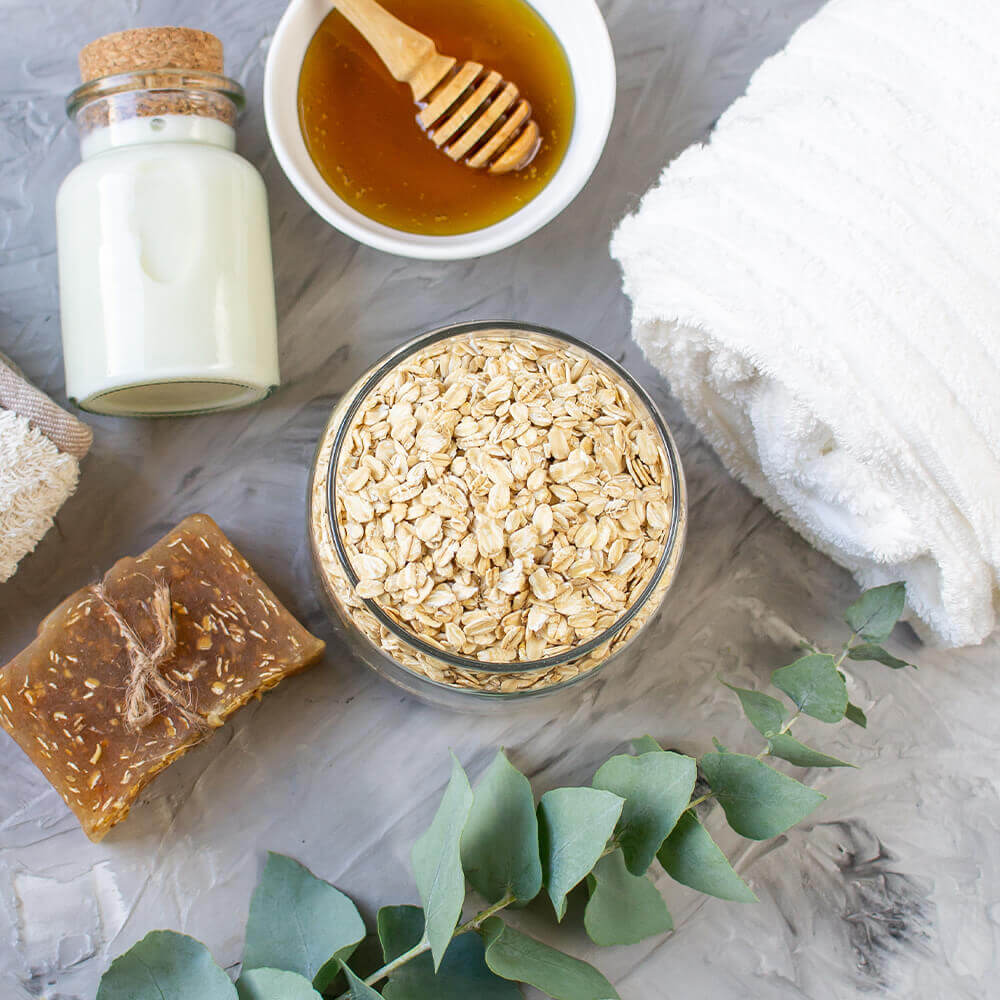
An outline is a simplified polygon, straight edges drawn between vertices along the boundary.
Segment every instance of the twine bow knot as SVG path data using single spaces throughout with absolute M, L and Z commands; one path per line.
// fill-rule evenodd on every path
M 90 588 L 116 625 L 123 641 L 131 666 L 126 688 L 124 720 L 129 731 L 134 732 L 144 727 L 162 710 L 164 703 L 177 711 L 192 728 L 204 728 L 205 720 L 193 711 L 189 696 L 162 673 L 161 666 L 175 653 L 177 644 L 176 627 L 168 585 L 160 580 L 154 586 L 152 598 L 146 607 L 154 623 L 157 642 L 153 649 L 148 648 L 107 595 L 102 584 L 97 584 Z

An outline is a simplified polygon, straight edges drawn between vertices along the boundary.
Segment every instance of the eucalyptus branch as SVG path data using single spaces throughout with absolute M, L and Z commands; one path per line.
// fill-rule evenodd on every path
M 805 655 L 771 673 L 771 683 L 792 705 L 762 691 L 733 687 L 748 720 L 767 745 L 757 756 L 730 751 L 719 743 L 699 758 L 665 750 L 648 735 L 633 741 L 635 753 L 614 755 L 597 770 L 590 785 L 548 790 L 536 805 L 530 782 L 500 751 L 473 790 L 460 763 L 453 756 L 451 777 L 431 825 L 412 848 L 412 865 L 422 906 L 385 906 L 379 911 L 377 932 L 385 963 L 362 978 L 349 963 L 368 931 L 352 900 L 290 858 L 271 854 L 251 902 L 241 976 L 236 987 L 198 941 L 167 931 L 153 932 L 112 963 L 96 999 L 162 1000 L 163 996 L 196 996 L 201 1000 L 319 1000 L 344 974 L 348 987 L 335 1000 L 382 1000 L 376 985 L 388 979 L 393 994 L 413 1000 L 436 1000 L 443 995 L 512 997 L 523 982 L 561 1000 L 619 997 L 599 970 L 518 931 L 498 915 L 508 908 L 546 894 L 558 921 L 565 916 L 570 892 L 586 893 L 583 924 L 597 945 L 627 945 L 670 930 L 674 924 L 662 895 L 646 873 L 656 860 L 673 880 L 708 895 L 739 902 L 757 901 L 752 889 L 734 869 L 698 818 L 696 806 L 711 799 L 718 802 L 730 827 L 741 836 L 761 841 L 779 835 L 806 817 L 825 796 L 763 760 L 769 756 L 803 768 L 849 766 L 791 736 L 802 715 L 827 723 L 868 724 L 862 709 L 850 703 L 842 667 L 847 659 L 877 661 L 895 669 L 909 665 L 882 648 L 903 609 L 905 589 L 898 583 L 866 592 L 844 615 L 852 633 L 836 655 L 805 642 Z M 460 924 L 469 886 L 482 898 L 497 900 Z M 695 796 L 699 774 L 709 790 Z

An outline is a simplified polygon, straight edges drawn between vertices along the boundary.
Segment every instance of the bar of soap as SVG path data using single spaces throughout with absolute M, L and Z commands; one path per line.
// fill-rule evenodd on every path
M 137 795 L 155 775 L 203 739 L 246 702 L 318 660 L 325 646 L 287 611 L 210 517 L 194 514 L 140 556 L 117 561 L 98 585 L 78 590 L 41 622 L 36 639 L 0 671 L 0 722 L 64 798 L 91 839 L 97 841 L 126 816 Z

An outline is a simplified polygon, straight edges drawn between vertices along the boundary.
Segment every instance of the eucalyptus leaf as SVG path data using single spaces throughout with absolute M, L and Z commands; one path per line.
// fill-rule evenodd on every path
M 297 973 L 311 980 L 317 991 L 323 992 L 338 974 L 341 960 L 346 960 L 365 936 L 364 923 L 354 903 L 345 895 L 328 883 L 318 878 L 295 860 L 277 853 L 269 853 L 266 865 L 251 900 L 243 965 L 243 969 L 270 968 Z
M 632 739 L 631 742 L 636 755 L 640 755 L 651 752 L 663 750 L 663 748 L 657 741 L 647 734 L 641 737 Z
M 593 780 L 593 787 L 621 796 L 625 801 L 616 829 L 616 839 L 622 850 L 628 871 L 635 875 L 643 875 L 651 864 L 657 851 L 690 801 L 697 775 L 697 766 L 693 758 L 667 751 L 653 751 L 640 756 L 620 755 L 613 757 L 600 767 Z
M 347 965 L 342 963 L 341 968 L 347 980 L 350 1000 L 381 1000 L 382 995 L 377 991 L 363 982 Z
M 865 639 L 878 644 L 888 638 L 904 610 L 906 594 L 904 583 L 898 582 L 865 591 L 858 600 L 848 608 L 845 614 L 845 620 L 851 628 Z
M 426 932 L 430 944 L 435 969 L 439 966 L 451 939 L 460 915 L 466 892 L 460 852 L 460 843 L 473 804 L 473 794 L 466 775 L 456 757 L 452 753 L 452 773 L 441 803 L 429 828 L 414 845 L 411 858 L 420 897 L 423 903 L 426 920 Z
M 538 811 L 544 882 L 560 922 L 565 914 L 567 893 L 592 870 L 613 833 L 624 806 L 624 800 L 619 795 L 593 788 L 577 787 L 553 789 L 542 796 Z
M 237 1000 L 236 989 L 223 969 L 217 966 L 205 946 L 193 938 L 170 931 L 153 931 L 114 961 L 102 977 L 96 1000 L 189 1000 L 196 996 L 199 1000 Z
M 386 1000 L 500 1000 L 521 1000 L 520 991 L 515 984 L 492 973 L 486 965 L 484 957 L 485 947 L 478 934 L 468 933 L 454 938 L 436 974 L 429 954 L 420 955 L 398 968 L 382 991 Z M 378 930 L 385 962 L 389 963 L 421 942 L 425 919 L 421 908 L 410 906 L 383 907 L 378 913 Z
M 850 659 L 857 661 L 875 661 L 894 669 L 902 669 L 913 665 L 906 661 L 895 657 L 881 646 L 873 643 L 863 643 L 849 649 L 847 654 Z
M 764 840 L 778 835 L 797 823 L 816 808 L 826 798 L 822 794 L 779 772 L 753 757 L 732 753 L 709 753 L 700 762 L 710 787 L 724 810 L 729 823 L 737 833 L 752 840 Z
M 309 980 L 296 973 L 269 968 L 258 968 L 245 971 L 237 982 L 236 987 L 240 1000 L 322 1000 L 321 996 L 312 986 Z
M 461 858 L 466 877 L 475 890 L 490 903 L 498 901 L 509 892 L 519 901 L 532 900 L 542 888 L 542 877 L 537 818 L 531 785 L 527 778 L 511 765 L 504 753 L 500 750 L 477 785 L 470 814 L 461 841 Z
M 425 925 L 424 912 L 420 907 L 409 905 L 396 905 L 379 908 L 377 919 L 377 930 L 385 964 L 394 961 L 400 956 L 422 942 Z
M 823 753 L 802 743 L 790 735 L 786 733 L 772 735 L 768 741 L 770 754 L 785 760 L 797 766 L 806 767 L 854 767 L 854 765 Z
M 849 703 L 845 715 L 848 720 L 862 728 L 867 728 L 867 718 L 862 709 L 853 703 Z
M 601 859 L 592 871 L 595 886 L 586 907 L 584 918 L 585 928 L 592 941 L 601 946 L 629 945 L 673 929 L 673 921 L 662 896 L 647 876 L 636 876 L 627 869 L 623 852 L 619 849 Z
M 732 867 L 725 855 L 691 810 L 682 815 L 674 829 L 657 854 L 658 859 L 670 876 L 676 881 L 702 893 L 726 900 L 748 903 L 758 901 L 756 895 Z
M 485 921 L 480 932 L 485 943 L 485 960 L 491 970 L 502 978 L 526 983 L 537 988 L 555 1000 L 619 1000 L 617 992 L 600 972 L 588 964 L 565 954 L 510 927 L 495 915 Z
M 727 683 L 724 685 L 737 694 L 739 698 L 746 717 L 759 732 L 766 737 L 780 731 L 784 723 L 786 715 L 785 709 L 780 701 L 764 693 L 750 689 L 740 688 Z
M 789 665 L 774 671 L 771 676 L 772 684 L 791 698 L 803 713 L 827 723 L 839 722 L 844 716 L 848 702 L 846 686 L 843 678 L 838 671 L 834 657 L 829 654 L 808 654 Z

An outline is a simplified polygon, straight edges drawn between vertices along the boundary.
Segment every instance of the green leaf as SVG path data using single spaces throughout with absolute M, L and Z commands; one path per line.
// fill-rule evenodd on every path
M 631 742 L 636 755 L 640 755 L 651 752 L 663 750 L 663 748 L 657 741 L 647 734 L 641 737 L 632 739 Z
M 525 902 L 534 898 L 542 888 L 542 872 L 538 841 L 538 825 L 532 789 L 529 780 L 510 764 L 504 753 L 500 750 L 476 787 L 471 811 L 461 840 L 461 858 L 466 877 L 475 890 L 491 903 L 498 901 L 509 892 L 518 900 Z
M 194 996 L 200 1000 L 237 1000 L 236 989 L 225 972 L 217 966 L 205 946 L 191 937 L 170 931 L 155 931 L 148 934 L 124 954 L 115 959 L 102 977 L 96 1000 L 190 1000 Z
M 725 855 L 692 812 L 684 813 L 658 853 L 657 858 L 671 877 L 678 882 L 705 894 L 736 902 L 758 902 L 757 897 L 732 867 Z
M 592 873 L 595 886 L 586 907 L 584 921 L 587 933 L 595 943 L 602 946 L 629 945 L 673 929 L 673 921 L 662 896 L 648 877 L 632 875 L 627 868 L 622 851 L 618 850 L 598 861 Z
M 772 735 L 768 741 L 770 754 L 785 760 L 797 766 L 806 767 L 853 767 L 854 765 L 823 753 L 800 742 L 788 733 Z
M 409 905 L 383 906 L 377 913 L 377 929 L 385 964 L 393 961 L 405 952 L 422 942 L 425 923 L 424 914 L 420 907 Z M 420 959 L 414 959 L 409 965 L 400 968 L 400 974 Z
M 729 753 L 728 748 L 721 743 L 717 738 L 713 736 L 712 741 L 718 752 L 723 753 Z
M 593 788 L 576 787 L 553 789 L 542 796 L 538 811 L 544 881 L 560 922 L 566 911 L 566 896 L 593 868 L 603 851 L 622 812 L 624 800 L 617 795 Z
M 622 755 L 611 757 L 595 774 L 593 786 L 624 798 L 625 802 L 616 830 L 616 839 L 622 849 L 628 871 L 635 875 L 645 874 L 657 851 L 690 801 L 697 775 L 696 762 L 690 757 L 666 751 L 654 751 L 637 757 Z
M 893 669 L 902 669 L 913 665 L 906 661 L 893 656 L 881 646 L 873 643 L 863 643 L 848 649 L 848 657 L 853 660 L 860 661 L 873 661 L 881 663 Z
M 493 972 L 506 979 L 523 982 L 535 987 L 555 1000 L 619 1000 L 617 992 L 600 972 L 588 964 L 565 954 L 513 929 L 498 917 L 492 917 L 484 922 L 481 932 L 486 945 L 485 956 L 486 963 Z
M 875 643 L 883 642 L 889 636 L 904 610 L 906 597 L 905 584 L 898 582 L 866 591 L 846 610 L 845 619 L 850 627 L 864 638 Z
M 766 694 L 750 689 L 741 688 L 725 683 L 726 687 L 735 692 L 738 696 L 745 714 L 752 725 L 763 735 L 767 737 L 781 730 L 785 720 L 786 714 L 784 707 L 780 701 Z
M 367 985 L 345 964 L 341 963 L 341 968 L 347 980 L 349 989 L 348 992 L 351 1000 L 381 1000 L 381 994 L 371 987 Z
M 466 775 L 456 757 L 452 753 L 452 774 L 437 812 L 430 826 L 413 847 L 411 858 L 419 893 L 424 906 L 427 936 L 430 943 L 435 969 L 439 966 L 450 941 L 459 918 L 466 891 L 460 853 L 460 844 L 473 802 L 473 794 Z
M 476 934 L 468 933 L 454 938 L 436 974 L 429 954 L 421 955 L 397 969 L 382 991 L 386 1000 L 500 1000 L 521 1000 L 521 994 L 516 985 L 493 974 L 485 964 L 483 940 Z M 378 915 L 378 929 L 385 963 L 391 962 L 421 942 L 424 926 L 423 912 L 419 907 L 407 906 L 382 907 Z
M 827 723 L 839 722 L 844 716 L 848 701 L 846 686 L 843 678 L 838 671 L 834 657 L 828 654 L 810 654 L 797 660 L 788 666 L 780 668 L 772 673 L 771 680 L 775 687 L 787 694 L 803 713 Z
M 848 720 L 862 728 L 867 728 L 867 718 L 862 709 L 850 702 L 844 715 Z
M 266 865 L 251 900 L 243 965 L 243 969 L 270 968 L 297 973 L 311 980 L 317 991 L 323 992 L 338 974 L 340 960 L 346 960 L 365 936 L 365 926 L 356 906 L 347 896 L 291 858 L 277 853 L 269 853 Z
M 782 833 L 808 815 L 826 796 L 779 772 L 753 757 L 732 753 L 710 753 L 701 758 L 701 765 L 710 786 L 724 810 L 729 823 L 736 832 L 745 837 L 756 840 L 769 839 Z
M 321 995 L 314 990 L 309 980 L 296 973 L 269 968 L 258 968 L 245 971 L 235 985 L 240 1000 L 322 1000 Z

